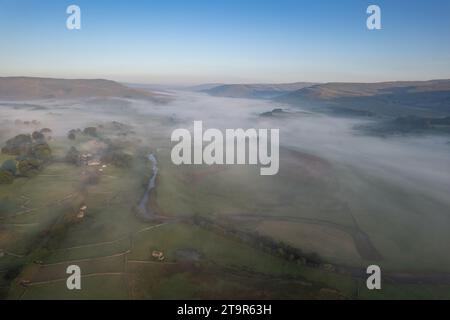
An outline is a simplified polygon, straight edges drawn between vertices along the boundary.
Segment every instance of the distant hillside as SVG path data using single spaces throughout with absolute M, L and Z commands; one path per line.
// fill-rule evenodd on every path
M 185 87 L 181 88 L 181 89 L 189 91 L 206 91 L 212 89 L 216 87 L 222 86 L 225 84 L 221 83 L 205 83 L 207 84 L 202 84 L 198 85 Z
M 358 126 L 358 128 L 363 130 L 367 133 L 384 136 L 394 134 L 416 134 L 425 133 L 430 134 L 434 133 L 439 134 L 450 134 L 450 116 L 445 117 L 435 118 L 412 116 L 404 116 L 402 117 L 398 117 L 391 120 L 387 120 L 370 123 Z
M 450 115 L 450 80 L 434 80 L 432 81 L 396 82 L 368 83 L 332 83 L 320 84 L 300 89 L 276 98 L 276 101 L 287 103 L 294 105 L 327 107 L 331 111 L 359 115 L 367 115 L 390 116 L 392 117 L 414 115 L 419 116 L 446 116 Z
M 208 89 L 202 90 L 204 92 L 214 96 L 237 98 L 252 98 L 269 99 L 277 97 L 285 94 L 291 92 L 307 87 L 314 85 L 314 83 L 298 82 L 299 83 L 279 84 L 231 84 L 214 86 Z
M 64 79 L 38 78 L 28 77 L 0 77 L 0 100 L 8 101 L 21 100 L 63 99 L 72 99 L 98 97 L 114 97 L 138 99 L 151 100 L 157 101 L 162 97 L 149 91 L 135 89 L 127 87 L 114 81 L 99 79 L 92 80 L 80 79 L 74 80 Z

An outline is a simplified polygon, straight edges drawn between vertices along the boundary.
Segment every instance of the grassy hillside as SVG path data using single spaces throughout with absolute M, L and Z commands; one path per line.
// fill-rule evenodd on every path
M 211 95 L 216 96 L 236 98 L 262 98 L 264 99 L 277 97 L 285 94 L 291 92 L 307 87 L 314 85 L 314 83 L 304 82 L 297 82 L 299 83 L 281 84 L 233 84 L 221 85 L 210 88 L 202 91 Z
M 450 116 L 450 80 L 434 80 L 432 81 L 398 82 L 364 83 L 332 83 L 320 84 L 301 89 L 276 98 L 274 99 L 278 102 L 339 116 L 354 117 L 368 117 L 377 121 L 363 128 L 367 131 L 375 134 L 412 133 L 450 133 L 450 127 L 446 118 Z
M 114 81 L 99 79 L 77 79 L 73 80 L 65 79 L 38 78 L 28 77 L 0 77 L 0 100 L 10 101 L 23 100 L 60 99 L 71 99 L 97 97 L 115 97 L 139 99 L 150 100 L 156 100 L 162 97 L 151 92 L 142 90 L 132 89 Z

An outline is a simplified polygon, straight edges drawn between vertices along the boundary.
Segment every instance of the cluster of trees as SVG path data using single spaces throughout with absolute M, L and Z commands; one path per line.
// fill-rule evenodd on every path
M 31 135 L 27 134 L 19 134 L 13 138 L 6 141 L 6 145 L 1 149 L 1 152 L 5 154 L 16 155 L 25 154 L 23 153 L 29 152 L 28 151 L 31 146 L 33 142 Z
M 87 136 L 97 137 L 98 135 L 97 128 L 95 127 L 86 127 L 83 131 L 79 129 L 71 129 L 68 133 L 67 137 L 71 140 L 75 140 L 77 135 L 80 134 L 89 135 Z
M 119 150 L 109 150 L 101 157 L 101 161 L 104 163 L 109 163 L 117 167 L 126 168 L 130 167 L 132 163 L 133 157 L 130 155 Z
M 95 127 L 87 127 L 83 130 L 83 134 L 88 135 L 93 137 L 97 137 L 97 128 Z
M 5 161 L 0 167 L 0 184 L 9 184 L 13 182 L 16 177 L 33 177 L 38 173 L 42 166 L 42 162 L 35 158 L 23 156 L 15 159 L 10 159 Z
M 79 165 L 80 161 L 80 153 L 76 148 L 72 146 L 69 150 L 65 157 L 65 161 L 71 164 L 78 165 Z
M 73 140 L 77 139 L 76 138 L 76 135 L 82 132 L 80 129 L 71 129 L 68 133 L 68 139 Z
M 82 134 L 86 136 L 90 136 L 95 138 L 99 138 L 99 133 L 98 129 L 104 129 L 105 127 L 104 125 L 99 125 L 96 127 L 92 126 L 84 128 L 83 130 L 79 129 L 73 129 L 68 132 L 67 137 L 71 140 L 75 140 L 78 135 Z M 117 121 L 113 121 L 105 126 L 107 129 L 111 129 L 117 131 L 117 136 L 126 136 L 129 134 L 136 134 L 136 132 L 130 129 L 133 127 Z
M 111 164 L 117 167 L 123 168 L 127 168 L 131 166 L 133 158 L 130 154 L 123 152 L 121 147 L 116 145 L 110 140 L 105 140 L 108 144 L 108 148 L 99 159 L 103 163 Z M 78 165 L 77 166 L 81 164 L 80 157 L 81 159 L 81 154 L 79 150 L 72 146 L 67 153 L 65 157 L 66 162 L 71 164 Z
M 8 140 L 5 145 L 1 150 L 2 153 L 16 156 L 16 158 L 7 160 L 0 166 L 0 184 L 8 184 L 13 182 L 14 178 L 19 176 L 26 177 L 31 177 L 37 174 L 43 165 L 51 159 L 52 152 L 50 147 L 45 140 L 45 137 L 42 131 L 36 131 L 31 134 L 20 134 Z
M 318 254 L 314 253 L 306 253 L 301 250 L 283 242 L 275 240 L 273 238 L 255 233 L 245 232 L 234 228 L 230 226 L 227 226 L 200 216 L 195 216 L 193 219 L 193 223 L 203 228 L 229 236 L 230 236 L 251 246 L 260 249 L 273 255 L 275 255 L 289 261 L 295 262 L 302 265 L 306 265 L 314 267 L 323 267 L 324 263 Z
M 0 184 L 10 184 L 13 182 L 14 178 L 14 173 L 10 172 L 12 171 L 5 168 L 8 166 L 11 166 L 11 164 L 6 162 L 1 166 L 0 171 Z M 14 163 L 14 167 L 15 169 L 15 165 Z
M 68 139 L 75 140 L 78 135 L 91 136 L 89 137 L 97 138 L 109 146 L 100 158 L 100 162 L 111 164 L 118 167 L 127 168 L 132 165 L 133 157 L 129 154 L 123 151 L 125 142 L 121 141 L 114 141 L 108 138 L 100 137 L 97 127 L 92 126 L 82 129 L 73 129 L 68 132 Z M 65 161 L 72 164 L 80 165 L 80 158 L 81 154 L 75 147 L 71 147 L 65 157 Z M 112 121 L 109 127 L 115 130 L 128 130 L 128 133 L 131 133 L 128 125 L 116 121 Z M 99 125 L 98 128 L 103 129 L 104 125 Z
M 19 119 L 16 119 L 15 122 L 16 125 L 32 125 L 37 126 L 41 124 L 40 122 L 36 120 L 28 121 L 23 121 Z
M 124 152 L 123 149 L 126 148 L 126 142 L 118 140 L 104 139 L 103 140 L 108 146 L 107 150 L 106 150 L 101 158 L 101 162 L 107 163 L 123 168 L 127 168 L 132 165 L 133 157 L 129 154 Z

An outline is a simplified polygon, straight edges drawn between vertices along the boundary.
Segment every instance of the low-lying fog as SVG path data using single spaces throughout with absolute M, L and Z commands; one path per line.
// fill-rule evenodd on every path
M 290 108 L 270 101 L 213 97 L 203 94 L 184 92 L 171 92 L 175 99 L 170 103 L 162 105 L 155 105 L 148 102 L 107 99 L 93 99 L 82 102 L 29 102 L 9 104 L 3 102 L 0 111 L 0 141 L 4 142 L 13 134 L 30 131 L 30 127 L 16 125 L 14 120 L 29 121 L 36 120 L 40 122 L 35 128 L 51 127 L 55 136 L 65 136 L 70 129 L 80 128 L 114 120 L 137 126 L 136 130 L 151 140 L 146 134 L 150 126 L 156 126 L 155 122 L 145 123 L 145 118 L 154 115 L 163 118 L 168 117 L 174 122 L 158 125 L 158 134 L 166 135 L 169 144 L 170 134 L 174 127 L 192 128 L 193 120 L 202 120 L 204 128 L 269 128 L 280 128 L 280 145 L 308 152 L 342 164 L 361 169 L 378 177 L 388 179 L 412 188 L 418 188 L 423 192 L 445 200 L 450 190 L 450 137 L 436 136 L 402 136 L 383 138 L 366 135 L 354 128 L 364 120 L 339 118 L 305 112 L 298 114 L 299 109 Z M 281 107 L 292 114 L 275 117 L 261 117 L 260 113 Z
M 316 155 L 325 159 L 332 165 L 343 192 L 343 201 L 351 204 L 352 210 L 365 217 L 362 222 L 367 229 L 368 224 L 377 224 L 375 231 L 376 245 L 383 242 L 385 237 L 393 238 L 404 229 L 402 239 L 397 241 L 398 249 L 391 252 L 391 257 L 401 254 L 403 246 L 416 246 L 414 257 L 428 255 L 432 260 L 447 246 L 450 205 L 450 137 L 438 136 L 393 136 L 385 138 L 369 136 L 354 128 L 364 120 L 332 117 L 291 108 L 270 101 L 211 97 L 203 94 L 175 91 L 170 93 L 175 98 L 167 104 L 158 105 L 142 101 L 128 101 L 116 99 L 93 99 L 86 101 L 70 102 L 64 101 L 15 103 L 12 107 L 3 102 L 0 108 L 0 143 L 19 133 L 31 133 L 34 125 L 18 125 L 15 120 L 28 121 L 37 120 L 36 129 L 47 127 L 52 128 L 54 136 L 66 136 L 69 130 L 112 121 L 117 121 L 133 125 L 135 130 L 151 148 L 153 140 L 166 141 L 169 148 L 171 132 L 176 128 L 192 128 L 194 120 L 202 120 L 204 128 L 232 129 L 241 128 L 280 128 L 280 146 Z M 269 117 L 259 114 L 281 107 L 290 113 Z M 441 258 L 443 268 L 450 271 L 450 259 Z M 384 223 L 391 228 L 390 232 L 383 233 Z M 273 177 L 268 176 L 265 181 L 270 182 Z M 415 240 L 416 235 L 423 240 Z M 303 187 L 299 180 L 298 188 Z M 388 249 L 391 243 L 385 242 Z

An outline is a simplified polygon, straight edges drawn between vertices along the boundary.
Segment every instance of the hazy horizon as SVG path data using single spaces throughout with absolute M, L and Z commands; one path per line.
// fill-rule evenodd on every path
M 450 76 L 447 78 L 433 78 L 404 80 L 402 79 L 394 79 L 379 81 L 368 82 L 360 81 L 362 82 L 354 81 L 307 81 L 277 82 L 273 81 L 259 82 L 221 82 L 217 81 L 207 82 L 182 83 L 178 82 L 133 82 L 117 80 L 112 77 L 69 77 L 71 76 L 64 77 L 42 76 L 18 75 L 0 75 L 0 78 L 40 78 L 45 79 L 68 80 L 108 80 L 117 82 L 129 86 L 148 86 L 175 87 L 192 87 L 204 85 L 246 85 L 269 84 L 277 85 L 299 83 L 314 83 L 318 84 L 337 83 L 356 83 L 361 84 L 368 83 L 366 84 L 380 83 L 411 82 L 444 81 L 450 80 Z

